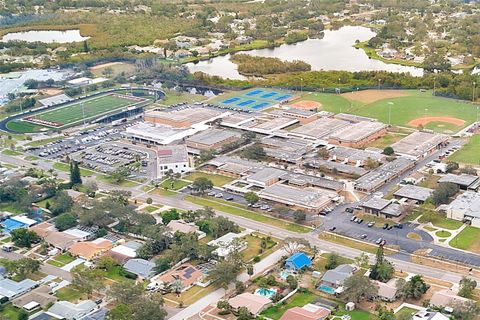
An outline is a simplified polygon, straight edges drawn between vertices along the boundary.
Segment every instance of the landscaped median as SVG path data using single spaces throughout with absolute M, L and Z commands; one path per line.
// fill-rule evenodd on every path
M 213 209 L 225 212 L 234 215 L 240 216 L 248 219 L 278 227 L 285 229 L 289 231 L 300 233 L 307 233 L 313 230 L 311 228 L 294 223 L 279 219 L 256 212 L 245 209 L 240 205 L 235 206 L 200 197 L 190 195 L 186 195 L 184 199 L 185 200 L 198 205 L 211 207 Z

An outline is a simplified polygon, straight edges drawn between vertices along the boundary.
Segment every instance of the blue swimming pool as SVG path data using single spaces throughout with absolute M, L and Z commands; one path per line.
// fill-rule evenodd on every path
M 277 290 L 273 288 L 268 289 L 264 288 L 259 288 L 255 290 L 255 294 L 258 295 L 263 296 L 269 298 L 273 297 L 277 292 Z
M 320 285 L 318 288 L 318 290 L 325 292 L 329 294 L 335 294 L 335 289 L 326 285 Z

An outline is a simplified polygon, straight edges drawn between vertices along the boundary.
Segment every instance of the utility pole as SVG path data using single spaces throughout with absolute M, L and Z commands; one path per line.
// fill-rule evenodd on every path
M 433 91 L 433 96 L 435 96 L 436 88 L 436 76 L 434 76 L 434 80 Z
M 476 87 L 476 83 L 474 80 L 473 85 L 472 100 L 473 103 L 475 103 L 475 95 Z
M 380 90 L 381 80 L 382 79 L 378 79 L 378 90 Z

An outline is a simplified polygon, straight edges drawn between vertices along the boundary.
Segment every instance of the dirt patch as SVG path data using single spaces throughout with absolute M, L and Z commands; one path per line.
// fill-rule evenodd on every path
M 88 68 L 92 71 L 104 68 L 109 67 L 120 64 L 124 64 L 121 62 L 110 62 L 108 63 L 101 64 Z
M 416 233 L 412 232 L 411 232 L 407 234 L 407 237 L 410 239 L 421 241 L 422 239 L 420 235 Z
M 407 96 L 407 94 L 401 91 L 397 90 L 361 90 L 363 91 L 358 91 L 340 94 L 345 98 L 352 101 L 357 101 L 366 104 L 372 103 L 380 100 Z
M 423 118 L 418 118 L 411 121 L 407 124 L 414 127 L 418 127 L 420 125 L 424 126 L 431 122 L 442 122 L 452 124 L 458 126 L 463 126 L 465 122 L 466 121 L 458 118 L 450 117 L 421 117 Z
M 51 96 L 57 95 L 63 92 L 63 90 L 54 88 L 47 88 L 45 89 L 41 89 L 40 92 L 46 95 Z
M 322 105 L 320 102 L 309 100 L 302 100 L 304 101 L 299 101 L 289 105 L 297 109 L 308 110 L 314 110 L 318 109 L 322 107 Z

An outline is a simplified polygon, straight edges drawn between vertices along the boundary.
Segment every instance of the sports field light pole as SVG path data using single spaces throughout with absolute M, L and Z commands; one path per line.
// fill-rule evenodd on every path
M 434 78 L 433 92 L 433 96 L 435 96 L 436 86 L 436 76 L 434 76 L 433 80 Z
M 391 125 L 391 108 L 394 103 L 390 101 L 388 102 L 389 110 L 389 128 Z
M 476 83 L 474 80 L 473 85 L 472 100 L 473 103 L 475 103 L 475 95 L 476 87 Z
M 301 93 L 303 93 L 303 78 L 300 78 L 301 82 Z

